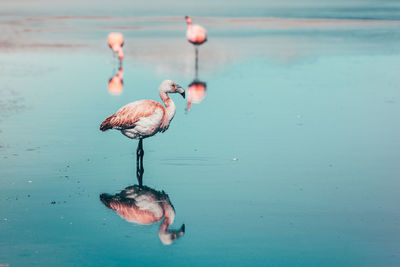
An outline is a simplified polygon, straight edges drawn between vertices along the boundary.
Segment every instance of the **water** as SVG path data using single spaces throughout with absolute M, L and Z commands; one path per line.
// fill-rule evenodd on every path
M 326 1 L 306 1 L 300 5 L 292 1 L 279 5 L 264 1 L 224 6 L 225 2 L 177 3 L 177 9 L 161 3 L 154 7 L 148 4 L 137 5 L 122 1 L 120 6 L 91 3 L 52 6 L 46 3 L 18 5 L 9 1 L 1 3 L 0 76 L 0 208 L 0 262 L 16 266 L 120 265 L 215 266 L 397 266 L 399 262 L 399 245 L 400 215 L 398 211 L 399 189 L 400 127 L 398 121 L 400 95 L 398 70 L 400 57 L 398 5 L 395 1 L 343 2 L 328 5 Z M 198 79 L 206 83 L 206 96 L 187 111 L 187 102 L 178 95 L 171 96 L 178 109 L 168 131 L 144 140 L 144 184 L 150 188 L 167 193 L 176 213 L 173 230 L 185 223 L 185 234 L 168 247 L 157 237 L 160 224 L 144 225 L 129 223 L 100 201 L 100 193 L 115 194 L 136 183 L 136 141 L 130 140 L 116 131 L 99 132 L 99 125 L 108 116 L 129 102 L 140 99 L 159 100 L 157 89 L 163 79 L 172 79 L 187 88 L 195 78 L 194 49 L 184 38 L 185 26 L 183 15 L 195 14 L 194 21 L 208 28 L 209 41 L 200 47 Z M 122 93 L 109 94 L 108 83 L 115 73 L 112 55 L 106 44 L 106 36 L 111 31 L 122 31 L 126 38 Z

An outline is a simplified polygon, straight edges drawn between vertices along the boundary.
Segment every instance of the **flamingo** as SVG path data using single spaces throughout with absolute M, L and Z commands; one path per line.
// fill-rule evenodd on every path
M 122 67 L 120 67 L 118 73 L 109 80 L 108 86 L 108 90 L 110 94 L 115 95 L 119 95 L 122 93 L 123 89 L 123 79 L 122 81 L 123 75 L 123 71 Z
M 186 34 L 188 41 L 196 46 L 199 45 L 200 45 L 207 41 L 207 33 L 205 29 L 202 26 L 198 25 L 192 25 L 191 20 L 192 20 L 189 16 L 185 16 L 186 21 L 188 25 L 188 26 Z
M 168 95 L 168 93 L 180 93 L 185 99 L 185 91 L 180 85 L 170 80 L 164 80 L 159 87 L 159 95 L 165 105 L 165 107 L 158 102 L 151 100 L 141 100 L 133 102 L 122 107 L 115 113 L 106 118 L 102 123 L 100 127 L 101 132 L 110 129 L 120 130 L 122 134 L 132 139 L 139 139 L 137 151 L 137 175 L 140 187 L 142 183 L 143 167 L 143 156 L 144 154 L 142 142 L 144 138 L 150 137 L 159 132 L 165 132 L 169 127 L 170 123 L 174 116 L 176 108 L 174 103 Z
M 118 55 L 121 66 L 122 62 L 124 55 L 122 48 L 122 47 L 124 44 L 124 38 L 122 34 L 117 32 L 113 32 L 108 35 L 108 43 L 109 47 L 113 50 L 114 58 L 116 53 Z
M 192 21 L 191 17 L 187 16 L 185 16 L 186 21 L 188 25 L 187 31 L 186 32 L 186 36 L 189 42 L 193 44 L 195 48 L 195 64 L 196 76 L 197 78 L 198 64 L 198 46 L 206 42 L 207 40 L 207 32 L 202 26 L 198 25 L 192 25 Z
M 183 223 L 179 230 L 172 230 L 168 229 L 171 224 L 173 224 L 175 217 L 175 211 L 173 206 L 170 201 L 169 196 L 164 191 L 160 192 L 146 186 L 142 187 L 135 185 L 126 188 L 119 193 L 114 195 L 104 194 L 106 193 L 100 194 L 100 199 L 105 206 L 117 212 L 118 215 L 129 222 L 145 225 L 149 225 L 164 219 L 159 228 L 159 240 L 165 245 L 170 245 L 178 238 L 182 236 L 185 232 L 185 226 Z
M 194 103 L 200 103 L 204 98 L 206 94 L 206 83 L 195 79 L 189 86 L 187 90 L 187 96 L 188 94 L 187 100 L 187 104 L 186 111 L 189 111 L 191 108 L 191 104 Z

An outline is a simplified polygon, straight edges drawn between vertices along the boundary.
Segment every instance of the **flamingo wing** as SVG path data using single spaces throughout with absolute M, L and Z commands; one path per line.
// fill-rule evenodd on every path
M 115 45 L 120 46 L 122 47 L 124 43 L 124 39 L 122 34 L 120 33 L 110 33 L 108 36 L 108 43 L 110 47 L 113 47 Z
M 125 129 L 134 128 L 136 124 L 141 118 L 145 118 L 150 116 L 154 114 L 157 109 L 161 109 L 164 113 L 164 107 L 159 103 L 155 101 L 149 100 L 141 100 L 128 104 L 120 109 L 114 114 L 105 119 L 101 125 L 99 130 L 104 131 L 110 129 L 116 129 L 121 130 Z
M 192 25 L 190 29 L 187 32 L 187 37 L 189 41 L 197 43 L 201 43 L 206 41 L 207 39 L 207 33 L 205 29 L 202 26 L 198 25 Z

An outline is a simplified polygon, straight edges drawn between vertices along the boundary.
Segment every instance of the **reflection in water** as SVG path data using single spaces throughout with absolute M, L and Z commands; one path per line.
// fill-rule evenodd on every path
M 175 217 L 175 211 L 173 206 L 170 201 L 169 196 L 163 191 L 160 192 L 146 186 L 133 185 L 126 188 L 119 193 L 113 195 L 105 194 L 107 193 L 100 194 L 100 199 L 105 206 L 117 212 L 119 216 L 130 222 L 145 225 L 149 225 L 160 221 L 164 218 L 159 228 L 159 238 L 164 245 L 170 245 L 178 238 L 185 234 L 185 226 L 184 224 L 177 230 L 168 229 L 171 224 L 173 224 Z
M 186 111 L 189 111 L 191 108 L 191 104 L 194 103 L 198 104 L 199 103 L 203 100 L 206 94 L 206 83 L 195 79 L 189 86 L 187 90 L 187 96 L 188 94 L 187 101 Z
M 123 89 L 123 71 L 122 67 L 120 67 L 118 72 L 116 75 L 109 79 L 108 86 L 108 90 L 110 94 L 115 95 L 119 95 L 122 93 Z
M 119 60 L 120 66 L 121 68 L 122 64 L 123 56 L 124 56 L 122 48 L 124 44 L 124 38 L 122 34 L 117 32 L 113 32 L 108 35 L 108 44 L 111 49 L 112 49 L 114 58 L 114 65 L 115 63 L 115 56 L 117 53 Z

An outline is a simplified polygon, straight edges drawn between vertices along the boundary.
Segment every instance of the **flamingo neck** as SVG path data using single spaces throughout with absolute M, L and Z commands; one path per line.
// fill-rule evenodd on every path
M 169 125 L 175 114 L 176 108 L 175 104 L 174 103 L 167 93 L 160 91 L 160 96 L 165 106 L 165 111 L 161 126 L 162 131 L 165 131 L 167 128 L 168 130 Z
M 118 53 L 118 56 L 121 61 L 123 60 L 124 54 L 122 48 L 120 48 L 117 53 Z
M 123 70 L 124 69 L 120 68 L 118 73 L 117 75 L 122 81 L 123 75 Z
M 112 48 L 112 49 L 115 53 L 119 53 L 119 51 L 123 49 L 122 48 L 121 46 L 116 44 L 117 45 L 113 45 Z
M 159 228 L 159 234 L 161 234 L 161 235 L 167 232 L 169 226 L 172 224 L 170 220 L 168 219 L 170 218 L 165 217 Z
M 172 224 L 173 224 L 175 217 L 175 212 L 173 208 L 169 203 L 163 202 L 164 215 L 164 219 L 159 228 L 159 234 L 160 236 L 165 235 L 168 231 L 168 227 Z
M 173 243 L 176 239 L 183 235 L 185 231 L 185 228 L 184 223 L 179 230 L 175 230 L 169 229 L 167 228 L 174 222 L 175 216 L 175 211 L 173 207 L 169 201 L 169 199 L 166 200 L 168 201 L 163 202 L 164 215 L 165 219 L 164 220 L 160 226 L 159 231 L 159 237 L 161 241 L 164 245 L 169 245 Z

